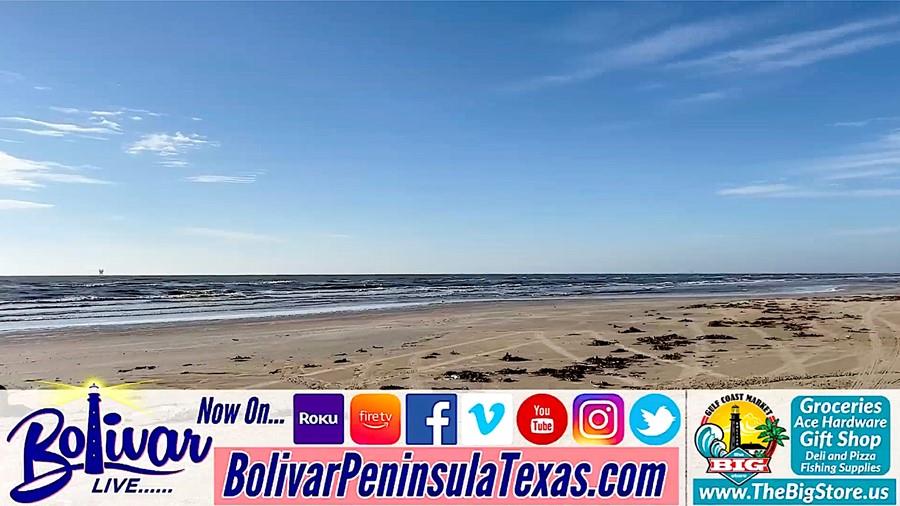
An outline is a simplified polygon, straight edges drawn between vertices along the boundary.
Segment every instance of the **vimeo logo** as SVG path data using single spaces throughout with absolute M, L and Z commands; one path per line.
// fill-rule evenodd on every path
M 500 403 L 495 403 L 491 405 L 490 410 L 491 416 L 490 421 L 487 417 L 484 404 L 480 403 L 468 410 L 475 418 L 479 432 L 483 435 L 488 435 L 498 426 L 505 413 L 505 406 Z
M 512 402 L 512 396 L 508 394 L 461 394 L 460 399 L 460 442 L 464 445 L 478 446 L 485 445 L 507 445 L 512 444 L 514 425 L 513 417 L 510 413 Z
M 457 394 L 407 394 L 406 399 L 406 436 L 407 444 L 414 445 L 457 445 Z

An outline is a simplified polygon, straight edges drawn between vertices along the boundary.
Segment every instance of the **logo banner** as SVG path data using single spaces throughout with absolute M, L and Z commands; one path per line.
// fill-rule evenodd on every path
M 436 504 L 630 504 L 675 505 L 683 503 L 685 439 L 681 435 L 686 392 L 476 391 L 156 391 L 92 385 L 67 389 L 2 392 L 0 455 L 5 463 L 0 478 L 4 504 L 165 504 L 169 505 L 284 504 L 419 504 L 425 501 Z
M 896 437 L 891 420 L 898 420 L 898 391 L 860 391 L 794 390 L 772 391 L 734 390 L 730 391 L 688 391 L 686 421 L 689 441 L 686 463 L 689 478 L 687 504 L 706 505 L 897 505 L 896 481 L 900 474 L 892 461 L 891 444 Z
M 220 505 L 444 504 L 771 505 L 896 505 L 899 474 L 892 452 L 900 393 L 896 391 L 602 391 L 580 390 L 538 391 L 260 391 L 146 390 L 91 384 L 51 390 L 0 391 L 0 504 L 97 505 L 127 504 Z

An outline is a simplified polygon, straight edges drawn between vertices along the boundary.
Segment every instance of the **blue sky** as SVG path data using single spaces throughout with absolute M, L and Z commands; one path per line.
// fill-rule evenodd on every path
M 395 4 L 21 4 L 0 4 L 0 274 L 90 274 L 102 265 L 110 273 L 612 272 L 900 271 L 900 7 L 895 4 L 591 4 L 587 3 Z

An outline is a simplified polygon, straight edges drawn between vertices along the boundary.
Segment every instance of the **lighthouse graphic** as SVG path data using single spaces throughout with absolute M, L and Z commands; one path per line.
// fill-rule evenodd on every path
M 730 433 L 729 450 L 733 450 L 742 447 L 741 434 L 741 416 L 739 406 L 736 404 L 731 407 L 730 424 Z
M 88 425 L 86 435 L 86 452 L 85 465 L 84 469 L 86 474 L 97 475 L 103 473 L 104 467 L 102 452 L 102 447 L 100 421 L 100 389 L 98 385 L 93 384 L 89 387 L 88 400 Z

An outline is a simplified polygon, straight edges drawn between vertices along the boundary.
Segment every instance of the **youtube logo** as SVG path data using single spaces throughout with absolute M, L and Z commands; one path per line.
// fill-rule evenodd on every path
M 557 441 L 566 432 L 568 421 L 568 413 L 563 403 L 554 396 L 547 394 L 536 394 L 529 397 L 521 404 L 517 413 L 517 423 L 519 431 L 526 440 L 536 445 L 546 445 Z

